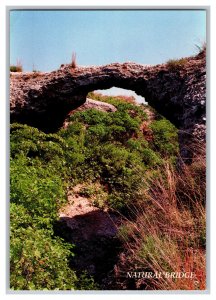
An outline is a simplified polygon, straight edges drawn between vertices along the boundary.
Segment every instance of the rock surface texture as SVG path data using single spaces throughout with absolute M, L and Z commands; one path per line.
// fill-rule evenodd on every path
M 87 98 L 85 103 L 76 110 L 77 111 L 82 111 L 88 109 L 94 109 L 105 112 L 113 112 L 117 111 L 117 109 L 114 105 L 107 103 L 95 100 L 88 98 Z
M 63 125 L 65 119 L 69 112 L 85 103 L 88 92 L 100 89 L 107 89 L 114 86 L 135 91 L 139 95 L 145 97 L 146 101 L 160 113 L 172 122 L 179 130 L 179 137 L 181 152 L 184 158 L 190 158 L 191 154 L 188 149 L 195 140 L 205 142 L 206 100 L 206 55 L 205 50 L 193 57 L 185 58 L 183 63 L 169 63 L 153 66 L 141 65 L 129 62 L 125 63 L 114 63 L 104 66 L 80 67 L 72 68 L 71 65 L 62 65 L 59 70 L 48 73 L 10 73 L 10 104 L 11 122 L 17 122 L 29 124 L 47 132 L 54 132 Z

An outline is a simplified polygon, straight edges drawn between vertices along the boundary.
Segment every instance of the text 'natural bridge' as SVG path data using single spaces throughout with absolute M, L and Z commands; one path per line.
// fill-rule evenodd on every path
M 62 65 L 59 70 L 48 73 L 37 72 L 35 73 L 10 73 L 10 108 L 11 122 L 18 122 L 30 125 L 38 128 L 47 132 L 55 132 L 63 123 L 69 112 L 83 104 L 86 100 L 88 92 L 100 89 L 107 89 L 113 86 L 131 90 L 144 97 L 150 106 L 173 123 L 179 130 L 179 139 L 182 157 L 188 157 L 188 152 L 187 147 L 193 140 L 205 141 L 206 99 L 206 72 L 205 51 L 203 51 L 196 56 L 184 59 L 181 63 L 170 63 L 153 66 L 149 66 L 132 63 L 115 63 L 104 66 L 94 67 L 82 67 L 72 68 L 71 65 Z

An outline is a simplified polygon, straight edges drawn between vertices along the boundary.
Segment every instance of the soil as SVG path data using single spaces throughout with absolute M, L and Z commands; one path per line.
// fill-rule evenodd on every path
M 81 196 L 79 192 L 83 185 L 77 185 L 71 192 L 68 197 L 68 202 L 59 212 L 60 219 L 55 226 L 55 232 L 62 237 L 68 242 L 75 244 L 75 248 L 73 250 L 75 256 L 71 258 L 70 265 L 76 271 L 78 275 L 85 271 L 94 278 L 97 283 L 102 286 L 106 286 L 114 279 L 112 274 L 119 255 L 121 251 L 121 243 L 117 237 L 118 229 L 122 223 L 121 217 L 115 213 L 107 210 L 96 207 L 92 204 L 91 199 Z

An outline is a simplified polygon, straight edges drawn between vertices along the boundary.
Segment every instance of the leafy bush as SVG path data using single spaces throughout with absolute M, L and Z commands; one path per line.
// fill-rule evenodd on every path
M 59 135 L 55 134 L 46 134 L 42 132 L 35 128 L 25 125 L 18 124 L 14 123 L 16 124 L 11 125 L 11 132 L 10 143 L 11 157 L 14 158 L 17 156 L 21 155 L 28 158 L 29 162 L 34 164 L 36 163 L 47 167 L 53 167 L 61 173 L 65 168 L 64 151 L 67 145 L 63 139 Z
M 66 165 L 64 150 L 66 148 L 66 144 L 62 138 L 57 135 L 46 134 L 34 128 L 25 125 L 13 124 L 11 127 L 11 174 L 10 178 L 11 182 L 11 203 L 21 204 L 27 209 L 33 220 L 37 223 L 39 227 L 51 227 L 52 222 L 57 218 L 57 214 L 58 208 L 66 201 L 65 186 L 66 170 L 65 163 Z
M 142 139 L 129 139 L 127 142 L 127 146 L 134 152 L 141 157 L 142 161 L 145 165 L 145 166 L 152 167 L 158 165 L 160 165 L 162 161 L 160 155 L 151 149 L 147 141 Z
M 80 150 L 80 138 L 71 138 L 69 134 L 65 135 L 68 137 L 67 144 L 64 139 L 58 135 L 53 135 L 45 134 L 34 128 L 25 125 L 13 124 L 11 128 L 11 237 L 11 289 L 74 289 L 76 280 L 75 273 L 69 269 L 67 262 L 67 256 L 71 254 L 67 245 L 58 239 L 52 237 L 52 224 L 58 217 L 58 209 L 62 204 L 65 199 L 65 193 L 64 184 L 67 174 L 65 166 L 66 162 L 76 166 L 80 161 L 75 154 L 81 155 Z M 73 135 L 76 136 L 81 132 L 82 127 L 77 125 L 77 130 L 73 130 Z
M 93 288 L 93 280 L 82 275 L 82 279 L 78 281 L 75 272 L 68 267 L 68 259 L 73 253 L 70 245 L 53 236 L 53 222 L 58 219 L 58 210 L 66 200 L 66 194 L 67 172 L 66 163 L 68 156 L 66 150 L 69 147 L 61 136 L 53 134 L 46 134 L 34 128 L 25 125 L 13 124 L 11 127 L 11 195 L 10 218 L 11 216 L 11 261 L 10 265 L 11 269 L 11 276 L 10 278 L 11 288 L 16 290 L 31 289 L 84 289 Z
M 57 217 L 57 212 L 59 207 L 66 201 L 65 192 L 63 186 L 63 182 L 61 178 L 53 169 L 49 168 L 45 168 L 38 165 L 34 166 L 29 165 L 28 159 L 21 156 L 17 159 L 11 161 L 11 174 L 10 178 L 11 182 L 11 197 L 10 199 L 11 203 L 22 204 L 28 211 L 33 220 L 37 223 L 39 227 L 46 227 L 50 228 L 51 224 Z
M 141 159 L 136 153 L 132 153 L 125 148 L 118 145 L 108 144 L 103 147 L 101 154 L 99 158 L 99 162 L 102 168 L 102 177 L 104 183 L 108 184 L 111 194 L 108 198 L 108 204 L 113 208 L 117 209 L 122 208 L 126 205 L 133 201 L 136 197 L 136 192 L 138 188 L 141 183 L 142 173 L 144 170 L 144 166 Z M 114 198 L 117 199 L 116 202 L 112 199 Z
M 53 239 L 50 235 L 48 235 L 46 230 L 31 228 L 17 227 L 17 224 L 12 223 L 11 235 L 10 260 L 11 260 L 10 267 L 11 276 L 10 279 L 10 285 L 11 289 L 20 290 L 48 290 L 53 289 L 68 290 L 75 289 L 76 287 L 77 278 L 74 271 L 71 270 L 68 266 L 68 258 L 72 253 L 70 250 L 71 246 L 67 245 L 57 238 Z M 12 212 L 10 216 L 14 216 Z
M 142 159 L 145 165 L 151 167 L 153 167 L 161 164 L 162 163 L 162 159 L 151 149 L 150 148 L 146 148 L 141 151 Z
M 44 229 L 36 229 L 37 224 L 29 214 L 28 210 L 23 205 L 11 203 L 10 208 L 10 259 L 10 272 L 11 270 L 10 284 L 11 288 L 16 290 L 55 289 L 74 289 L 77 279 L 75 274 L 68 266 L 68 257 L 72 255 L 71 249 L 74 247 L 68 244 L 63 243 L 59 238 L 52 239 L 50 232 Z
M 142 120 L 143 116 L 138 115 L 135 117 L 130 115 L 127 111 L 128 107 L 132 108 L 132 105 L 126 103 L 125 107 L 120 110 L 113 113 L 108 113 L 95 110 L 96 109 L 91 109 L 73 114 L 70 118 L 71 126 L 75 125 L 75 127 L 82 122 L 86 125 L 86 140 L 87 146 L 91 140 L 92 138 L 94 142 L 98 142 L 111 141 L 115 140 L 123 142 L 132 136 L 138 133 L 140 124 Z
M 105 189 L 103 185 L 98 182 L 92 183 L 94 182 L 87 182 L 89 183 L 85 183 L 85 185 L 80 189 L 79 194 L 80 196 L 89 198 L 93 205 L 100 208 L 104 208 L 105 207 L 107 203 L 107 199 L 108 195 L 107 188 Z
M 20 204 L 10 203 L 10 226 L 11 232 L 16 232 L 14 231 L 18 228 L 27 228 L 32 225 L 32 217 L 28 214 L 28 210 L 22 205 Z
M 154 150 L 158 152 L 163 156 L 167 157 L 172 156 L 176 156 L 178 153 L 178 139 L 177 130 L 169 121 L 165 119 L 162 119 L 157 121 L 153 121 L 150 125 L 150 127 L 153 132 L 153 137 L 154 137 L 152 145 Z
M 95 195 L 95 192 L 96 194 L 98 188 L 95 185 L 91 184 L 86 186 L 85 186 L 81 189 L 79 193 L 81 196 L 89 198 L 90 197 L 94 195 Z
M 85 111 L 77 112 L 74 114 L 70 116 L 70 121 L 74 121 L 81 122 L 87 125 L 94 125 L 102 123 L 107 124 L 111 124 L 111 120 L 110 115 L 105 112 L 99 111 L 95 109 L 89 109 Z

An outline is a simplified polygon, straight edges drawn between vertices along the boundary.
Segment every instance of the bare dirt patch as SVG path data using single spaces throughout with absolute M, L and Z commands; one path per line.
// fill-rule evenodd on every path
M 122 221 L 119 215 L 113 212 L 110 212 L 106 209 L 102 209 L 94 206 L 90 198 L 87 198 L 80 195 L 80 191 L 83 185 L 77 185 L 71 192 L 68 198 L 68 204 L 61 208 L 59 212 L 60 221 L 58 223 L 56 227 L 56 232 L 68 242 L 75 244 L 75 250 L 74 248 L 75 255 L 71 260 L 71 266 L 78 272 L 86 271 L 95 278 L 96 282 L 102 284 L 108 278 L 114 267 L 118 259 L 118 255 L 120 252 L 121 244 L 117 236 L 118 229 L 121 225 Z

